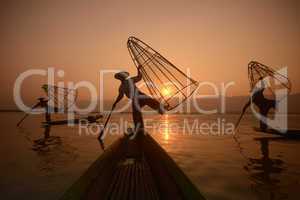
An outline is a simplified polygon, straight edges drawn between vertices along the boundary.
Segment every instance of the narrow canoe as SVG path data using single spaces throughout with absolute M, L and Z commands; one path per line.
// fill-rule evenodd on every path
M 205 199 L 195 186 L 173 160 L 151 136 L 146 134 L 141 134 L 133 139 L 131 139 L 127 136 L 122 137 L 107 149 L 70 188 L 65 193 L 61 199 L 64 200 L 77 200 L 82 199 L 86 200 L 101 199 L 126 199 L 130 200 L 157 199 L 170 199 L 175 200 L 184 199 L 203 200 Z
M 255 131 L 260 132 L 276 135 L 286 138 L 291 139 L 300 139 L 300 130 L 292 129 L 290 129 L 284 132 L 281 132 L 277 130 L 273 129 L 269 129 L 263 130 L 259 128 L 254 128 Z
M 45 125 L 63 125 L 71 123 L 72 124 L 79 124 L 82 120 L 86 120 L 86 122 L 93 123 L 97 121 L 99 119 L 103 117 L 102 115 L 98 115 L 94 116 L 90 116 L 82 118 L 78 118 L 69 120 L 58 120 L 46 122 L 42 122 L 44 126 Z

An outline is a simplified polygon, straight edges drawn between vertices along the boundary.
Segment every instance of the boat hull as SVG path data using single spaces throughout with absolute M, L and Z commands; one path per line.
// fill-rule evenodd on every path
M 70 199 L 146 199 L 205 199 L 199 191 L 174 161 L 150 135 L 142 134 L 131 140 L 129 136 L 125 136 L 119 139 L 97 159 L 81 177 L 62 197 L 63 200 Z

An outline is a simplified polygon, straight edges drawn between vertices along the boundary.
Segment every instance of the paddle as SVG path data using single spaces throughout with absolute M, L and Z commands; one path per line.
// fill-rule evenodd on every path
M 27 113 L 26 113 L 21 120 L 17 123 L 17 127 L 19 127 L 21 123 L 22 123 L 29 114 Z
M 21 120 L 17 123 L 17 127 L 19 127 L 22 122 L 29 116 L 29 113 L 26 113 Z M 39 101 L 38 103 L 31 107 L 30 111 L 36 107 L 41 103 Z
M 241 114 L 236 124 L 235 125 L 235 130 L 236 130 L 244 114 L 249 106 L 251 102 L 250 99 L 244 106 Z
M 106 127 L 110 119 L 112 113 L 115 107 L 115 103 L 112 107 L 112 108 L 107 118 L 101 131 L 98 137 L 98 139 L 102 149 L 104 150 L 104 144 L 102 138 L 103 135 Z

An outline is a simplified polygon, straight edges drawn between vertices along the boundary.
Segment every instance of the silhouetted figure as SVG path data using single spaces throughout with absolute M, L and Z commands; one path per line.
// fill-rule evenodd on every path
M 48 105 L 48 100 L 47 100 L 44 98 L 38 98 L 38 100 L 39 102 L 32 107 L 31 110 L 36 109 L 34 108 L 40 107 L 45 108 L 45 118 L 46 122 L 50 122 L 51 121 L 50 110 L 49 106 Z M 26 113 L 23 117 L 17 124 L 17 126 L 21 126 L 20 125 L 29 114 L 30 113 Z M 57 110 L 57 108 L 53 109 L 56 110 Z
M 261 77 L 261 87 L 257 88 L 255 88 L 253 93 L 249 100 L 245 105 L 243 109 L 242 113 L 245 113 L 246 109 L 250 106 L 251 103 L 253 103 L 258 107 L 259 111 L 259 112 L 263 117 L 267 117 L 268 114 L 271 108 L 275 109 L 276 107 L 276 102 L 275 100 L 267 99 L 264 95 L 265 86 L 263 81 Z M 260 121 L 260 129 L 262 130 L 266 130 L 268 127 L 261 118 Z
M 33 107 L 33 109 L 39 107 L 44 108 L 45 110 L 45 118 L 46 122 L 50 122 L 51 120 L 51 112 L 58 112 L 58 108 L 56 107 L 52 107 L 48 105 L 48 102 L 49 100 L 42 97 L 37 99 L 40 101 Z
M 132 105 L 133 119 L 135 128 L 134 130 L 137 134 L 137 131 L 143 131 L 144 127 L 143 119 L 141 109 L 146 105 L 147 105 L 153 109 L 158 111 L 161 114 L 165 113 L 164 112 L 164 107 L 156 100 L 145 94 L 138 89 L 135 84 L 141 80 L 142 78 L 142 73 L 140 72 L 140 68 L 138 68 L 138 75 L 134 77 L 129 77 L 129 73 L 124 71 L 125 72 L 120 72 L 115 74 L 115 78 L 121 81 L 121 84 L 119 88 L 119 94 L 116 100 L 113 105 L 113 109 L 117 104 L 124 96 L 125 94 L 132 101 Z
M 50 109 L 48 105 L 48 100 L 47 100 L 44 98 L 38 98 L 39 102 L 34 108 L 39 107 L 41 107 L 45 109 L 45 118 L 46 122 L 50 122 L 51 120 Z

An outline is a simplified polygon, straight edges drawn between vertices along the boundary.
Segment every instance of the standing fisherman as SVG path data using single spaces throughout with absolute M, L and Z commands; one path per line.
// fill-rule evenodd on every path
M 44 98 L 38 98 L 39 101 L 34 108 L 39 107 L 45 108 L 45 119 L 47 123 L 51 121 L 50 109 L 48 105 L 48 100 L 47 100 Z
M 260 115 L 261 115 L 265 118 L 266 118 L 271 108 L 276 109 L 276 100 L 267 99 L 264 95 L 265 85 L 263 79 L 264 78 L 260 78 L 261 87 L 258 87 L 254 88 L 254 91 L 248 101 L 245 105 L 242 111 L 242 113 L 237 123 L 236 128 L 243 115 L 252 102 L 253 103 L 258 107 Z M 260 119 L 260 129 L 263 131 L 265 131 L 268 127 L 266 123 L 265 123 L 263 119 Z
M 138 75 L 134 77 L 129 77 L 129 73 L 125 71 L 121 72 L 115 74 L 115 78 L 121 81 L 121 84 L 119 88 L 119 94 L 117 98 L 112 107 L 112 111 L 113 111 L 118 102 L 124 97 L 124 95 L 132 101 L 132 113 L 134 125 L 134 133 L 136 134 L 140 132 L 142 133 L 144 130 L 144 124 L 141 110 L 146 104 L 154 110 L 157 110 L 159 114 L 164 114 L 165 111 L 163 105 L 158 101 L 145 94 L 139 90 L 135 84 L 141 80 L 142 78 L 142 74 L 140 70 L 141 67 L 138 67 Z M 98 138 L 100 141 L 104 131 L 104 127 Z M 106 122 L 104 126 L 105 128 L 106 124 Z M 109 119 L 110 115 L 108 118 Z
M 56 107 L 50 107 L 48 104 L 48 102 L 49 100 L 42 97 L 41 97 L 39 98 L 38 99 L 38 103 L 33 106 L 32 106 L 31 110 L 35 109 L 36 108 L 40 107 L 45 109 L 45 119 L 46 123 L 50 123 L 51 121 L 51 113 L 52 111 L 57 112 L 58 112 L 58 108 Z M 27 114 L 29 113 L 25 114 L 23 118 L 18 122 L 17 126 L 21 126 L 20 125 L 29 114 Z

